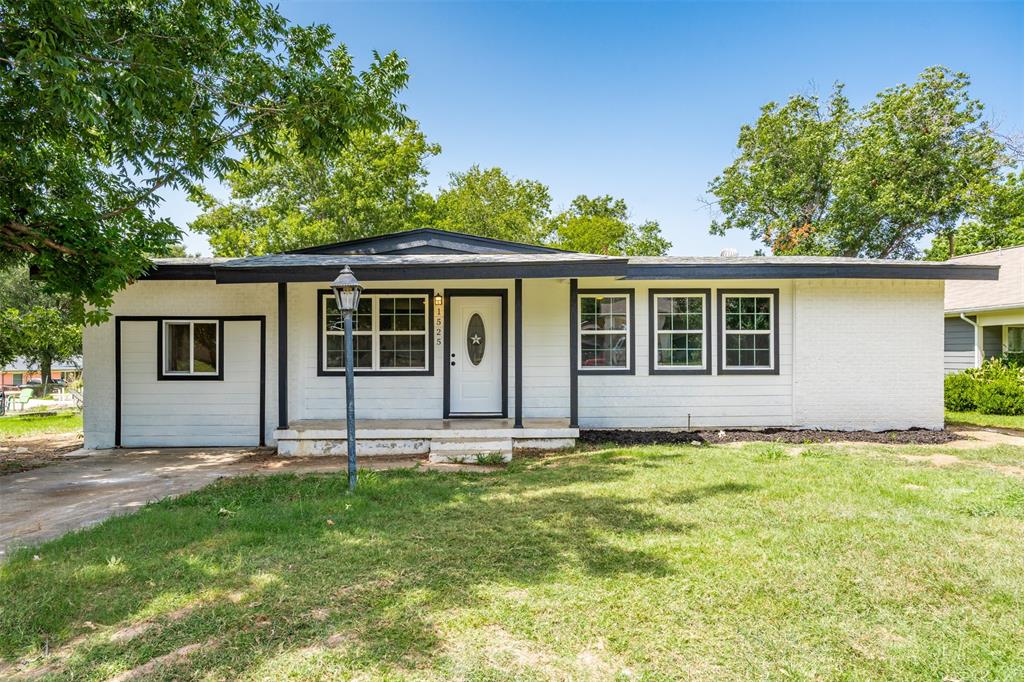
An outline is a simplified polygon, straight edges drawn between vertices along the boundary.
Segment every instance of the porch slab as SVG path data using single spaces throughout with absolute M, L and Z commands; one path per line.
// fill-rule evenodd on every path
M 509 441 L 513 449 L 558 449 L 572 447 L 579 434 L 579 429 L 570 427 L 568 419 L 525 419 L 522 427 L 516 427 L 513 420 L 497 418 L 474 419 L 430 419 L 356 420 L 357 454 L 368 456 L 388 454 L 427 454 L 433 452 L 432 442 L 437 441 L 441 449 L 463 440 L 471 450 L 472 444 L 490 441 Z M 342 420 L 298 420 L 289 424 L 288 428 L 275 431 L 279 455 L 342 455 L 347 447 L 346 421 Z

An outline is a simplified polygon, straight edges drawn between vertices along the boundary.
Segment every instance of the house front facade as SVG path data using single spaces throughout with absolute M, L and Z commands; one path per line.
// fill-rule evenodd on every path
M 793 428 L 873 429 L 942 427 L 943 300 L 945 279 L 994 280 L 999 268 L 985 265 L 790 257 L 614 257 L 577 253 L 426 229 L 275 255 L 235 259 L 158 259 L 154 272 L 116 295 L 109 322 L 85 329 L 85 435 L 87 448 L 277 444 L 282 452 L 333 452 L 344 437 L 344 362 L 342 322 L 328 285 L 346 264 L 365 286 L 355 320 L 355 388 L 358 437 L 368 452 L 387 452 L 398 439 L 411 451 L 444 447 L 443 439 L 481 427 L 479 439 L 511 439 L 518 448 L 569 444 L 580 429 Z
M 978 366 L 986 359 L 1008 354 L 1024 354 L 1024 246 L 1019 246 L 956 257 L 948 262 L 957 264 L 999 266 L 999 275 L 995 281 L 955 280 L 947 284 L 944 304 L 945 316 L 944 367 L 946 374 Z

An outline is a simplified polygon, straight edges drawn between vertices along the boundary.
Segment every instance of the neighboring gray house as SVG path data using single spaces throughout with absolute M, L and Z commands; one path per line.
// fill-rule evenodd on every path
M 998 281 L 951 280 L 947 282 L 945 293 L 945 341 L 944 370 L 948 373 L 979 366 L 984 359 L 998 356 L 1004 353 L 1024 353 L 1024 246 L 1015 247 L 966 255 L 950 259 L 950 263 L 1000 266 Z
M 450 455 L 568 445 L 582 429 L 778 427 L 858 429 L 942 428 L 943 297 L 945 280 L 996 280 L 999 268 L 969 264 L 807 257 L 616 257 L 579 253 L 426 229 L 270 255 L 245 258 L 157 259 L 153 272 L 115 295 L 109 322 L 85 328 L 85 445 L 89 448 L 276 444 L 282 453 L 309 454 L 345 452 L 343 336 L 329 284 L 347 264 L 365 285 L 356 321 L 356 402 L 358 446 L 363 453 Z

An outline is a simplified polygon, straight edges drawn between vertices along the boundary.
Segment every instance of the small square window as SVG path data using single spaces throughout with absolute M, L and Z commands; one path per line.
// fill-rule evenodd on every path
M 178 376 L 217 377 L 219 373 L 219 323 L 215 321 L 164 321 L 163 338 L 163 375 Z

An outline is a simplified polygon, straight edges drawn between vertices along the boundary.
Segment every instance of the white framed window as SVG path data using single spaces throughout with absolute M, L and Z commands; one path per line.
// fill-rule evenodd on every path
M 1008 326 L 1006 329 L 1006 352 L 1012 354 L 1020 354 L 1024 355 L 1024 327 L 1018 326 Z
M 579 292 L 577 302 L 577 331 L 578 371 L 622 371 L 627 372 L 631 370 L 631 354 L 632 316 L 631 293 L 614 291 L 604 292 Z
M 171 377 L 218 377 L 220 373 L 220 323 L 216 320 L 200 320 L 163 320 L 162 343 L 163 352 L 162 365 L 163 375 Z
M 704 372 L 708 370 L 709 306 L 710 291 L 651 291 L 652 370 L 671 372 Z
M 411 292 L 409 293 L 363 294 L 353 320 L 353 337 L 355 369 L 385 373 L 416 372 L 428 372 L 430 368 L 430 292 Z M 320 373 L 336 373 L 345 369 L 344 343 L 344 321 L 332 292 L 320 292 Z
M 778 342 L 777 309 L 778 294 L 776 290 L 766 291 L 730 291 L 720 292 L 720 306 L 719 311 L 721 328 L 720 371 L 777 373 L 776 346 Z

